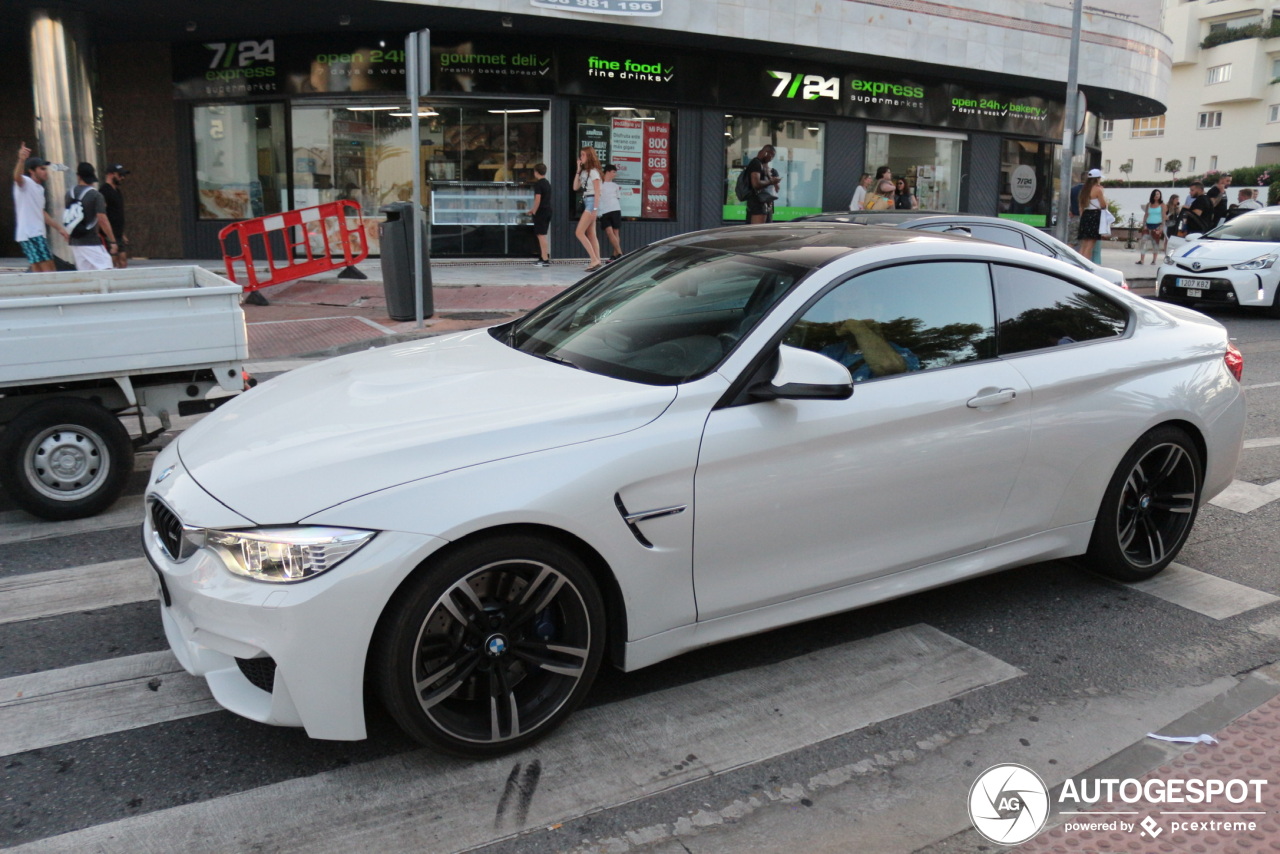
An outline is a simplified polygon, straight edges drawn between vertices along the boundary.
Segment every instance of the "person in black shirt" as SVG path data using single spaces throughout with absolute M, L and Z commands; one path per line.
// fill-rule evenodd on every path
M 552 213 L 550 196 L 552 188 L 547 178 L 547 166 L 543 163 L 536 163 L 533 168 L 535 180 L 532 186 L 534 197 L 533 205 L 530 210 L 541 255 L 535 265 L 542 267 L 549 267 L 549 229 Z
M 1204 192 L 1203 183 L 1194 181 L 1190 186 L 1187 204 L 1183 207 L 1182 220 L 1179 230 L 1179 236 L 1185 236 L 1190 233 L 1202 233 L 1209 230 L 1213 223 L 1213 210 L 1211 202 Z
M 749 162 L 746 168 L 751 184 L 752 193 L 746 200 L 747 222 L 752 224 L 772 221 L 774 203 L 781 180 L 776 171 L 769 168 L 769 164 L 776 155 L 776 149 L 772 144 L 767 144 L 760 149 L 758 156 Z
M 106 215 L 115 238 L 118 242 L 117 251 L 113 258 L 114 267 L 120 269 L 126 268 L 128 260 L 128 241 L 125 230 L 124 200 L 119 188 L 123 177 L 131 173 L 121 164 L 114 164 L 107 167 L 104 178 L 98 189 L 106 203 Z
M 1228 173 L 1223 173 L 1219 178 L 1217 182 L 1205 192 L 1205 197 L 1210 205 L 1211 217 L 1206 223 L 1206 231 L 1226 219 L 1229 205 L 1229 201 L 1227 193 L 1232 181 L 1232 176 Z

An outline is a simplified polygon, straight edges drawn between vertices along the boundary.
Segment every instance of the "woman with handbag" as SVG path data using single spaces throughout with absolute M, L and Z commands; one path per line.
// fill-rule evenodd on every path
M 1103 175 L 1100 169 L 1091 169 L 1088 173 L 1079 197 L 1079 205 L 1081 212 L 1079 228 L 1079 252 L 1086 258 L 1091 258 L 1096 244 L 1101 235 L 1102 211 L 1108 207 L 1101 183 Z
M 1157 255 L 1165 239 L 1164 231 L 1165 209 L 1162 193 L 1159 189 L 1153 189 L 1148 202 L 1140 207 L 1143 213 L 1142 229 L 1139 238 L 1139 248 L 1140 252 L 1137 264 L 1142 265 L 1146 254 L 1150 252 L 1152 256 L 1152 264 L 1156 263 Z

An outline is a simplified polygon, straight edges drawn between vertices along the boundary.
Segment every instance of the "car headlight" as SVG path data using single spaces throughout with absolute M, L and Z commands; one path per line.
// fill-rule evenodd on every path
M 204 544 L 218 555 L 229 571 L 259 581 L 277 583 L 287 583 L 305 580 L 332 569 L 372 539 L 377 532 L 357 529 L 329 527 L 287 527 L 238 530 L 203 530 Z
M 1259 270 L 1271 268 L 1279 256 L 1276 254 L 1268 254 L 1240 263 L 1231 265 L 1233 269 L 1242 270 Z
M 1175 262 L 1172 254 L 1165 254 L 1163 262 L 1166 265 L 1171 265 Z

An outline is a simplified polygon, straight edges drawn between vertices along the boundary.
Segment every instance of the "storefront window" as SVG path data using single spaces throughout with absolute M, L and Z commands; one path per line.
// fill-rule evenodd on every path
M 295 106 L 292 111 L 294 208 L 303 208 L 343 199 L 358 201 L 365 216 L 375 216 L 382 205 L 398 201 L 409 201 L 412 196 L 413 168 L 411 149 L 410 119 L 403 115 L 404 109 L 388 106 L 342 108 L 338 107 Z
M 532 204 L 533 166 L 545 160 L 546 140 L 545 112 L 541 106 L 489 102 L 481 104 L 437 104 L 422 111 L 422 149 L 430 190 L 431 245 L 434 254 L 496 255 L 535 254 L 537 245 L 526 215 Z
M 825 123 L 801 119 L 786 120 L 757 117 L 725 115 L 725 193 L 723 218 L 727 221 L 745 221 L 746 205 L 737 199 L 735 191 L 738 175 L 766 144 L 771 144 L 778 150 L 770 168 L 777 170 L 782 179 L 774 209 L 773 221 L 786 221 L 821 212 L 824 169 L 823 159 Z
M 1047 228 L 1052 221 L 1052 210 L 1056 146 L 1050 143 L 1025 140 L 1006 139 L 1002 146 L 1001 180 L 998 215 L 1003 218 L 1013 219 L 1038 228 Z
M 889 166 L 895 178 L 903 177 L 917 199 L 919 209 L 942 212 L 958 212 L 960 208 L 960 179 L 965 135 L 893 129 L 872 129 L 868 133 L 865 171 L 874 174 L 880 166 Z
M 193 119 L 198 217 L 205 220 L 240 220 L 288 210 L 286 174 L 283 162 L 285 133 L 284 107 L 280 104 L 245 105 L 244 104 L 194 106 Z
M 604 106 L 576 105 L 574 111 L 574 146 L 571 160 L 550 165 L 550 179 L 572 181 L 579 149 L 588 146 L 596 148 L 601 164 L 612 163 L 619 168 L 615 181 L 619 186 L 622 217 L 631 219 L 670 220 L 676 217 L 675 156 L 675 115 L 673 111 L 639 106 Z

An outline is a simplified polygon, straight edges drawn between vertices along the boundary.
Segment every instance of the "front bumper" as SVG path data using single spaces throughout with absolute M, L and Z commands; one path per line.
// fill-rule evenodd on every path
M 157 573 L 161 589 L 161 609 L 166 638 L 185 670 L 205 678 L 215 699 L 227 710 L 266 724 L 303 727 L 313 739 L 356 740 L 366 737 L 363 691 L 366 656 L 379 616 L 404 578 L 445 541 L 423 535 L 384 531 L 331 571 L 293 585 L 263 583 L 232 574 L 212 552 L 202 548 L 181 562 L 172 558 L 156 535 L 151 510 L 154 501 L 163 501 L 189 525 L 224 526 L 225 509 L 205 493 L 207 508 L 192 488 L 199 489 L 171 453 L 157 459 L 156 472 L 175 464 L 172 475 L 148 490 L 143 535 L 145 553 Z
M 1196 272 L 1184 270 L 1174 265 L 1162 265 L 1157 272 L 1157 296 L 1176 300 L 1259 307 L 1270 307 L 1275 299 L 1276 289 L 1276 273 L 1271 270 L 1256 272 L 1227 269 L 1221 269 L 1210 272 Z

